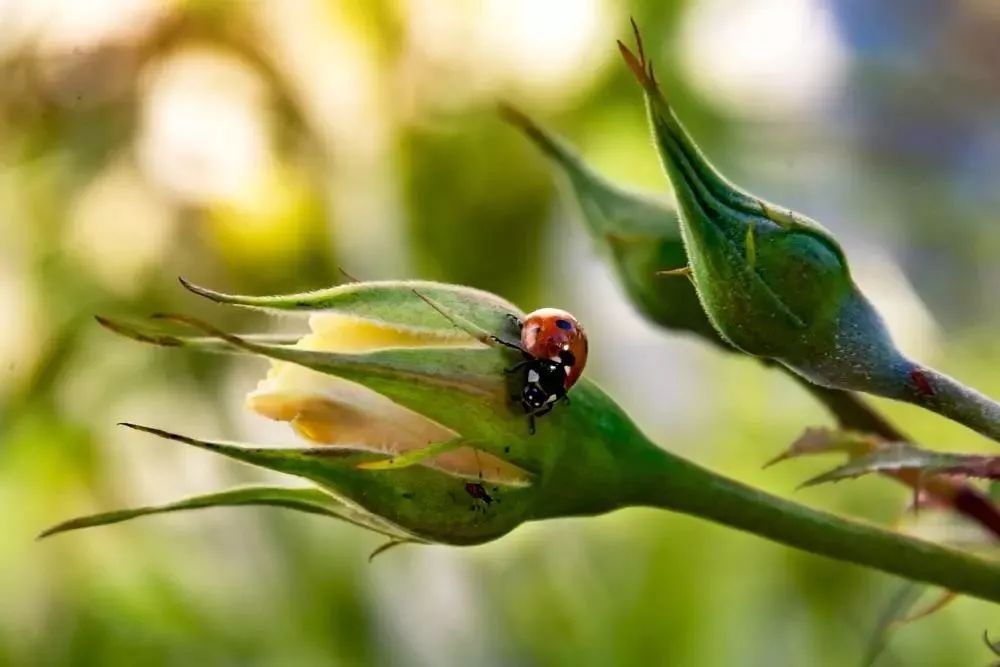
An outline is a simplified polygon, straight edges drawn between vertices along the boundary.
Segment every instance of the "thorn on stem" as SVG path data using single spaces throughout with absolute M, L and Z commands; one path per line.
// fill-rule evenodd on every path
M 361 283 L 362 281 L 356 277 L 346 271 L 342 266 L 338 266 L 337 269 L 340 274 L 346 279 L 348 283 Z
M 996 643 L 992 642 L 989 637 L 988 630 L 984 630 L 983 635 L 983 639 L 989 650 L 999 657 L 1000 657 L 1000 642 Z
M 935 396 L 936 393 L 928 378 L 920 368 L 915 367 L 910 372 L 910 378 L 918 392 L 924 396 Z
M 686 277 L 690 278 L 694 275 L 690 266 L 684 266 L 679 268 L 659 271 L 655 275 L 673 277 Z

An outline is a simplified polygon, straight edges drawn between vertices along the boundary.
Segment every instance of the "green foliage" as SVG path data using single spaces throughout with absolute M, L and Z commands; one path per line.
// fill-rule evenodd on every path
M 649 505 L 684 512 L 828 556 L 855 562 L 1000 602 L 1000 564 L 806 508 L 750 489 L 659 449 L 642 434 L 623 411 L 591 381 L 583 379 L 574 387 L 572 401 L 545 418 L 534 436 L 527 432 L 524 416 L 510 400 L 510 379 L 504 368 L 517 358 L 506 346 L 477 344 L 492 340 L 471 319 L 502 323 L 512 313 L 501 301 L 476 290 L 412 282 L 343 285 L 321 293 L 326 308 L 343 316 L 385 311 L 372 305 L 379 300 L 398 305 L 381 323 L 395 329 L 423 321 L 418 303 L 460 328 L 469 338 L 468 345 L 440 348 L 441 338 L 423 344 L 347 353 L 249 341 L 190 318 L 174 316 L 160 318 L 196 328 L 239 351 L 299 365 L 361 385 L 459 434 L 463 445 L 474 446 L 476 466 L 447 472 L 425 466 L 428 457 L 410 453 L 401 464 L 394 454 L 381 466 L 371 464 L 386 456 L 362 448 L 268 448 L 202 440 L 147 427 L 133 427 L 263 468 L 306 479 L 360 510 L 350 518 L 397 541 L 426 541 L 460 545 L 495 540 L 526 521 L 601 513 L 632 505 Z M 462 477 L 476 479 L 493 471 L 482 467 L 480 455 L 499 466 L 511 464 L 526 474 L 505 479 L 487 492 L 491 499 L 483 508 Z M 171 346 L 207 347 L 202 339 L 135 331 L 117 323 L 114 330 L 142 341 Z M 49 534 L 73 527 L 110 523 L 167 509 L 146 508 L 75 520 L 50 529 Z M 250 499 L 236 491 L 173 504 L 167 508 L 234 504 L 234 498 L 258 502 L 274 490 L 250 492 Z M 283 507 L 345 518 L 333 504 L 288 497 L 283 498 Z M 447 308 L 422 293 L 426 290 L 450 295 L 454 309 Z M 273 297 L 267 303 L 296 302 L 303 298 Z M 248 297 L 229 297 L 231 302 L 248 303 Z M 452 445 L 427 443 L 441 452 Z

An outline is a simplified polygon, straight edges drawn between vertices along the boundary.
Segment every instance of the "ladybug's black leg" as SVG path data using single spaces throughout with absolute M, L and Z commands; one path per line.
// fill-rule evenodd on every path
M 520 346 L 501 339 L 494 335 L 492 335 L 488 338 L 493 342 L 501 345 L 508 348 L 516 350 L 523 353 L 524 351 Z
M 512 313 L 506 313 L 505 317 L 519 332 L 523 326 L 521 319 Z
M 535 414 L 529 414 L 529 434 L 533 436 L 536 432 L 535 421 Z
M 511 374 L 515 373 L 521 369 L 528 364 L 532 360 L 526 359 L 520 362 L 509 368 L 504 369 L 505 374 Z
M 571 404 L 570 398 L 569 398 L 568 394 L 564 394 L 564 395 L 560 397 L 560 401 L 562 401 L 569 405 Z
M 552 411 L 555 404 L 551 403 L 546 406 L 538 411 L 533 413 L 531 417 L 540 417 L 545 415 Z

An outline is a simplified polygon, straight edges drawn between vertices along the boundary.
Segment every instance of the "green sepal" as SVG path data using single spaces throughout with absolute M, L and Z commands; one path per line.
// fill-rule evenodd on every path
M 500 108 L 505 119 L 525 134 L 553 163 L 563 174 L 581 211 L 585 226 L 595 245 L 612 259 L 611 264 L 628 296 L 642 314 L 655 323 L 674 330 L 692 332 L 717 345 L 728 348 L 706 316 L 691 282 L 658 275 L 661 271 L 686 265 L 687 260 L 676 209 L 665 200 L 625 188 L 609 180 L 587 164 L 567 143 L 539 125 L 522 112 L 507 104 Z
M 372 471 L 400 469 L 415 465 L 427 459 L 458 448 L 469 443 L 462 438 L 456 438 L 451 440 L 408 451 L 408 452 L 391 456 L 380 460 L 363 462 L 357 465 L 358 469 Z
M 505 486 L 490 484 L 490 494 L 500 501 L 490 505 L 487 512 L 483 513 L 465 489 L 469 481 L 429 468 L 417 466 L 378 471 L 366 470 L 358 466 L 385 459 L 383 455 L 331 447 L 292 448 L 248 446 L 240 443 L 198 439 L 147 426 L 123 424 L 130 428 L 222 455 L 244 463 L 309 480 L 332 494 L 345 505 L 356 507 L 372 518 L 370 528 L 377 525 L 386 536 L 455 544 L 472 544 L 494 539 L 506 533 L 530 517 L 530 502 L 534 495 L 531 486 Z
M 326 491 L 316 488 L 298 488 L 263 486 L 250 486 L 195 496 L 164 504 L 112 511 L 72 519 L 48 528 L 39 535 L 39 539 L 70 531 L 93 527 L 110 525 L 145 516 L 206 508 L 248 506 L 267 506 L 287 509 L 334 518 L 372 531 L 394 539 L 414 539 L 410 535 L 385 523 L 377 517 L 345 504 Z
M 446 308 L 458 312 L 479 327 L 491 331 L 506 331 L 510 327 L 506 314 L 524 315 L 516 306 L 494 294 L 473 288 L 429 281 L 387 281 L 355 282 L 303 293 L 271 296 L 253 296 L 226 294 L 196 285 L 184 279 L 179 279 L 186 289 L 218 303 L 247 307 L 271 312 L 308 314 L 330 312 L 359 318 L 395 328 L 434 335 L 453 336 L 458 335 L 453 325 L 429 308 L 417 293 L 427 296 Z

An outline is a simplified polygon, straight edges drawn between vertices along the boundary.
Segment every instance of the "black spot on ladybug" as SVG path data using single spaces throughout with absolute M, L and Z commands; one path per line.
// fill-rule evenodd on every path
M 555 323 L 558 328 L 564 330 L 568 330 L 566 331 L 572 330 L 572 325 L 569 321 L 562 319 L 557 319 Z

